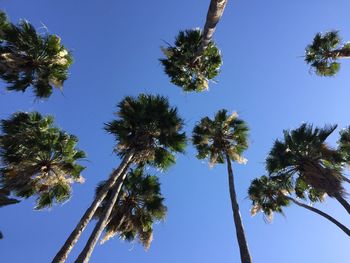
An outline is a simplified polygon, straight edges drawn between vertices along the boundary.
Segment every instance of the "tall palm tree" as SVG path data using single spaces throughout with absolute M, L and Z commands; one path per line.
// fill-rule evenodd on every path
M 202 118 L 200 122 L 194 127 L 192 139 L 194 145 L 198 151 L 197 158 L 202 159 L 208 158 L 211 165 L 227 162 L 229 187 L 234 220 L 237 238 L 240 250 L 241 260 L 243 263 L 252 262 L 240 214 L 235 190 L 233 174 L 231 163 L 233 161 L 240 163 L 244 163 L 246 160 L 242 157 L 242 153 L 248 148 L 248 143 L 247 138 L 248 128 L 246 124 L 243 120 L 239 119 L 237 114 L 235 112 L 231 115 L 227 114 L 227 110 L 224 109 L 217 112 L 213 120 L 208 117 Z
M 340 63 L 337 63 L 338 59 L 346 58 L 350 58 L 350 43 L 342 44 L 338 31 L 331 31 L 324 34 L 317 33 L 313 40 L 312 44 L 308 45 L 306 48 L 306 52 L 305 59 L 306 63 L 310 65 L 315 71 L 317 75 L 324 76 L 333 76 L 339 71 L 340 67 Z
M 54 203 L 61 203 L 69 199 L 71 192 L 71 184 L 74 182 L 82 182 L 81 172 L 85 168 L 76 162 L 86 156 L 83 151 L 76 149 L 77 138 L 61 130 L 53 125 L 53 117 L 49 116 L 45 117 L 36 112 L 30 113 L 17 112 L 7 120 L 1 120 L 0 151 L 1 164 L 0 171 L 0 180 L 2 193 L 13 193 L 16 197 L 27 198 L 32 196 L 36 196 L 36 209 L 42 209 L 47 207 L 51 207 Z
M 8 84 L 7 89 L 24 92 L 29 86 L 32 86 L 34 93 L 37 98 L 48 98 L 52 93 L 53 87 L 62 88 L 63 82 L 68 78 L 68 70 L 72 62 L 72 56 L 62 44 L 59 36 L 48 34 L 39 34 L 35 29 L 28 21 L 22 20 L 16 25 L 8 22 L 5 13 L 0 10 L 0 77 Z
M 213 79 L 218 75 L 222 62 L 221 53 L 212 40 L 216 27 L 222 16 L 228 0 L 211 0 L 210 3 L 203 32 L 198 29 L 193 30 L 181 31 L 177 37 L 174 46 L 169 46 L 162 49 L 166 57 L 165 59 L 159 59 L 165 68 L 165 72 L 170 78 L 172 83 L 181 87 L 185 91 L 195 91 L 200 92 L 208 89 L 208 81 Z
M 272 220 L 272 216 L 274 212 L 283 213 L 283 208 L 289 206 L 291 202 L 310 211 L 314 212 L 330 221 L 340 228 L 344 232 L 350 237 L 350 229 L 349 229 L 331 216 L 316 208 L 305 204 L 292 197 L 291 193 L 296 190 L 293 188 L 298 188 L 299 193 L 305 200 L 305 191 L 300 192 L 300 184 L 298 187 L 298 181 L 294 187 L 292 181 L 290 178 L 283 177 L 271 178 L 264 176 L 253 180 L 248 190 L 249 197 L 252 201 L 252 207 L 251 211 L 253 216 L 254 215 L 261 210 L 267 217 L 269 221 Z M 308 194 L 310 201 L 322 200 L 322 196 L 320 193 L 316 194 L 309 189 Z
M 132 241 L 138 238 L 141 244 L 147 249 L 149 248 L 152 241 L 153 223 L 165 219 L 167 208 L 163 203 L 164 199 L 161 194 L 160 189 L 160 184 L 158 178 L 144 173 L 142 167 L 134 170 L 129 171 L 123 185 L 117 201 L 114 206 L 105 229 L 105 234 L 102 239 L 101 243 L 105 242 L 116 235 L 118 235 L 125 240 Z M 94 217 L 98 219 L 103 215 L 103 211 L 108 202 L 112 192 L 110 190 L 105 199 L 95 213 Z M 96 195 L 102 189 L 105 182 L 103 182 L 96 188 Z
M 118 105 L 117 119 L 107 123 L 105 129 L 111 134 L 115 136 L 116 141 L 115 152 L 123 159 L 118 168 L 114 171 L 100 192 L 95 198 L 92 204 L 87 210 L 63 246 L 55 257 L 53 262 L 64 262 L 74 245 L 104 199 L 109 191 L 113 186 L 113 191 L 104 212 L 104 215 L 97 224 L 91 237 L 88 242 L 88 253 L 83 256 L 84 260 L 88 260 L 97 241 L 100 235 L 104 229 L 124 180 L 127 174 L 126 171 L 131 164 L 151 165 L 164 170 L 175 162 L 175 153 L 179 152 L 183 152 L 186 145 L 186 134 L 182 132 L 183 126 L 183 121 L 178 115 L 176 107 L 170 107 L 168 100 L 165 97 L 159 96 L 141 94 L 137 98 L 129 97 L 124 98 Z
M 325 141 L 337 126 L 330 126 L 322 128 L 313 128 L 313 126 L 308 124 L 302 124 L 299 128 L 290 131 L 284 130 L 284 141 L 276 140 L 266 160 L 266 166 L 267 170 L 271 176 L 283 176 L 300 178 L 317 191 L 326 193 L 331 197 L 337 199 L 346 210 L 350 213 L 350 205 L 344 198 L 346 193 L 342 185 L 343 179 L 342 172 L 342 168 L 344 160 L 343 154 L 327 145 Z

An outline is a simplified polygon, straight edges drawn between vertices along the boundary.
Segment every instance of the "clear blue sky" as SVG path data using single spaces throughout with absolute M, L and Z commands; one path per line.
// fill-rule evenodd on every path
M 304 49 L 316 32 L 338 28 L 345 40 L 350 39 L 349 0 L 328 1 L 322 0 L 292 1 L 230 0 L 214 37 L 223 54 L 224 64 L 217 84 L 211 84 L 209 92 L 198 94 L 186 94 L 170 83 L 158 61 L 161 54 L 159 47 L 165 41 L 172 42 L 178 30 L 203 26 L 209 1 L 180 0 L 126 1 L 107 0 L 103 1 L 81 0 L 68 1 L 26 0 L 0 0 L 0 7 L 7 12 L 12 22 L 24 17 L 38 28 L 45 25 L 51 33 L 59 34 L 64 44 L 73 52 L 75 61 L 64 87 L 64 94 L 57 92 L 47 101 L 34 101 L 32 93 L 7 93 L 0 83 L 0 118 L 6 118 L 17 110 L 29 111 L 34 110 L 54 115 L 59 126 L 80 138 L 79 147 L 88 153 L 85 172 L 86 184 L 74 186 L 74 192 L 70 201 L 49 211 L 33 211 L 34 199 L 28 199 L 19 204 L 0 209 L 0 227 L 6 238 L 0 242 L 0 262 L 19 262 L 49 263 L 91 202 L 96 184 L 106 178 L 119 161 L 112 153 L 113 139 L 102 130 L 103 123 L 112 119 L 116 104 L 126 95 L 136 95 L 143 92 L 168 96 L 172 105 L 176 105 L 186 121 L 186 131 L 190 134 L 194 123 L 204 116 L 211 116 L 219 109 L 236 110 L 251 128 L 249 149 L 246 153 L 247 165 L 234 165 L 236 184 L 243 220 L 254 262 L 289 263 L 296 262 L 349 263 L 350 239 L 331 223 L 303 209 L 292 206 L 285 210 L 285 217 L 276 215 L 272 224 L 266 224 L 260 214 L 252 218 L 249 213 L 250 202 L 247 198 L 247 189 L 252 179 L 264 174 L 264 160 L 275 138 L 280 137 L 283 129 L 296 127 L 303 122 L 311 122 L 318 125 L 337 122 L 341 128 L 350 124 L 350 61 L 343 61 L 341 72 L 334 78 L 321 78 L 310 74 L 303 60 Z M 150 250 L 146 253 L 140 245 L 123 242 L 117 238 L 96 247 L 90 262 L 110 263 L 114 262 L 219 263 L 240 262 L 229 199 L 226 167 L 222 165 L 210 169 L 207 164 L 196 159 L 194 149 L 190 146 L 184 156 L 179 156 L 176 165 L 165 174 L 160 174 L 162 189 L 169 210 L 166 222 L 155 226 L 154 240 Z M 326 203 L 318 206 L 350 227 L 350 219 L 344 208 L 328 198 Z M 90 226 L 72 252 L 68 262 L 73 262 L 91 231 Z M 332 136 L 331 143 L 336 142 L 336 136 Z

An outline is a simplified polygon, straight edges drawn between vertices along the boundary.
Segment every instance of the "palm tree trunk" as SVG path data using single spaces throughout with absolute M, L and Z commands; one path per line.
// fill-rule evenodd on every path
M 305 204 L 300 202 L 289 196 L 284 195 L 285 197 L 297 205 L 309 210 L 318 214 L 327 219 L 333 223 L 337 226 L 344 232 L 349 236 L 350 236 L 350 229 L 349 229 L 331 216 L 324 212 L 320 210 Z
M 100 205 L 106 196 L 109 190 L 115 183 L 118 177 L 124 173 L 126 175 L 127 169 L 131 164 L 134 154 L 131 150 L 128 154 L 126 154 L 118 168 L 114 171 L 106 184 L 90 206 L 86 211 L 75 228 L 70 235 L 64 244 L 54 258 L 52 263 L 63 263 L 67 260 L 68 255 L 80 237 L 87 225 L 91 220 L 96 210 Z
M 252 261 L 249 251 L 247 242 L 245 234 L 241 217 L 237 200 L 234 184 L 233 172 L 232 170 L 231 161 L 228 155 L 226 153 L 227 166 L 228 170 L 229 188 L 230 194 L 233 213 L 234 221 L 236 230 L 236 234 L 239 246 L 240 251 L 241 261 L 243 263 L 251 263 Z
M 127 174 L 128 173 L 124 173 L 122 177 L 113 187 L 114 188 L 112 192 L 111 196 L 107 203 L 102 215 L 99 220 L 94 229 L 87 243 L 75 262 L 76 263 L 85 263 L 89 262 L 92 253 L 96 244 L 107 224 L 110 218 L 111 213 L 116 202 L 120 191 Z
M 348 183 L 350 183 L 350 179 L 343 175 L 341 175 L 342 180 Z
M 337 199 L 340 204 L 346 209 L 349 214 L 350 214 L 350 204 L 339 194 L 335 194 L 337 195 L 333 195 L 335 199 Z
M 202 37 L 201 43 L 196 52 L 194 61 L 195 61 L 201 56 L 203 52 L 208 46 L 210 42 L 211 41 L 216 28 L 217 23 L 218 23 L 222 16 L 227 3 L 227 0 L 211 0 L 209 8 L 207 15 L 205 24 Z

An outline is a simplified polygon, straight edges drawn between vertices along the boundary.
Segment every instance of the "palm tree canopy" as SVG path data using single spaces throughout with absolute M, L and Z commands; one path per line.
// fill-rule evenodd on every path
M 1 183 L 3 189 L 13 192 L 17 197 L 27 198 L 31 196 L 37 196 L 36 209 L 40 209 L 52 206 L 54 202 L 59 203 L 66 201 L 70 197 L 71 191 L 71 184 L 74 182 L 82 182 L 81 172 L 85 168 L 76 162 L 86 156 L 83 151 L 76 149 L 77 138 L 53 126 L 53 119 L 51 116 L 43 117 L 38 112 L 28 113 L 19 112 L 14 114 L 10 119 L 1 121 L 0 150 L 1 165 L 0 174 Z
M 312 44 L 308 45 L 306 48 L 306 52 L 305 59 L 306 63 L 310 65 L 315 71 L 317 75 L 324 76 L 332 76 L 336 74 L 340 69 L 340 65 L 337 61 L 338 58 L 342 56 L 342 54 L 346 53 L 350 54 L 350 44 L 348 43 L 341 46 L 341 40 L 338 31 L 331 31 L 324 34 L 317 33 L 313 40 Z
M 282 176 L 276 176 L 272 177 L 262 176 L 253 180 L 248 190 L 248 195 L 252 202 L 251 214 L 254 216 L 259 211 L 263 212 L 269 222 L 272 220 L 273 214 L 275 212 L 283 214 L 283 208 L 290 205 L 290 200 L 287 198 L 294 193 L 296 197 L 307 201 L 316 202 L 321 202 L 324 200 L 325 192 L 320 192 L 306 184 L 300 177 L 296 180 L 294 180 L 290 177 Z
M 116 141 L 115 152 L 122 157 L 131 150 L 136 154 L 134 161 L 140 163 L 146 163 L 164 169 L 175 163 L 175 158 L 174 153 L 184 151 L 186 144 L 186 134 L 182 132 L 183 126 L 183 120 L 178 116 L 177 107 L 170 107 L 168 100 L 162 96 L 158 96 L 141 94 L 136 98 L 127 96 L 117 105 L 118 109 L 116 113 L 117 119 L 110 122 L 105 125 L 105 130 L 115 136 Z
M 343 194 L 344 190 L 341 184 L 341 175 L 342 163 L 344 159 L 342 154 L 338 151 L 331 148 L 327 145 L 325 141 L 331 133 L 335 130 L 337 126 L 326 126 L 323 128 L 313 128 L 313 126 L 308 124 L 303 124 L 295 130 L 285 130 L 283 140 L 276 140 L 266 160 L 266 168 L 270 176 L 284 176 L 288 177 L 297 176 L 301 183 L 304 182 L 321 193 L 326 193 L 331 196 L 334 194 Z
M 24 20 L 19 22 L 17 26 L 7 21 L 6 14 L 0 11 L 0 76 L 8 85 L 7 90 L 24 91 L 30 86 L 32 86 L 34 93 L 37 98 L 48 98 L 52 93 L 53 87 L 61 88 L 68 75 L 68 70 L 72 62 L 72 56 L 62 44 L 59 36 L 48 34 L 39 34 L 29 22 Z
M 290 178 L 278 178 L 270 178 L 266 176 L 262 176 L 259 178 L 257 178 L 252 181 L 248 191 L 249 198 L 252 200 L 251 214 L 254 215 L 258 212 L 261 211 L 266 215 L 268 220 L 271 221 L 274 212 L 281 213 L 283 214 L 283 207 L 287 206 L 290 204 L 289 200 L 285 198 L 283 193 L 289 194 L 292 190 L 292 187 Z
M 174 46 L 162 47 L 162 50 L 166 58 L 159 59 L 164 67 L 164 71 L 170 78 L 172 83 L 180 87 L 185 91 L 195 91 L 199 92 L 208 89 L 208 82 L 213 79 L 218 75 L 222 62 L 221 53 L 212 40 L 202 53 L 201 56 L 196 59 L 196 53 L 201 43 L 202 35 L 201 31 L 197 28 L 192 30 L 180 31 L 175 41 Z
M 208 117 L 202 118 L 198 124 L 193 129 L 192 141 L 198 152 L 197 158 L 202 159 L 208 158 L 211 165 L 218 163 L 224 163 L 226 158 L 226 153 L 231 160 L 243 163 L 247 160 L 242 157 L 242 153 L 248 148 L 248 142 L 247 135 L 249 130 L 246 124 L 243 120 L 239 119 L 237 113 L 229 115 L 225 109 L 223 109 L 217 112 L 213 120 Z
M 338 151 L 342 153 L 347 164 L 349 164 L 350 162 L 350 126 L 347 127 L 340 131 L 340 138 L 338 142 Z
M 142 245 L 147 249 L 148 249 L 151 243 L 153 235 L 153 224 L 165 218 L 167 209 L 164 203 L 164 199 L 161 194 L 160 189 L 160 184 L 158 178 L 144 173 L 142 168 L 138 168 L 134 170 L 130 170 L 124 182 L 117 201 L 112 211 L 109 222 L 105 229 L 105 234 L 102 240 L 103 243 L 118 234 L 124 240 L 132 241 L 138 238 Z M 97 220 L 100 218 L 107 203 L 110 197 L 112 190 L 110 190 L 100 207 L 97 210 L 94 216 Z M 106 182 L 102 182 L 96 189 L 96 195 L 100 192 Z

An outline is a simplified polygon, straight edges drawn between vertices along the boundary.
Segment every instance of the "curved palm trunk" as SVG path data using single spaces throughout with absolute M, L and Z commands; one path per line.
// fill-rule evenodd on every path
M 244 230 L 242 221 L 239 210 L 239 206 L 237 200 L 234 184 L 233 172 L 232 170 L 231 161 L 228 155 L 226 155 L 227 165 L 228 170 L 229 188 L 230 194 L 233 213 L 234 221 L 236 230 L 236 234 L 240 250 L 241 260 L 242 263 L 251 263 L 252 261 L 249 251 L 247 242 Z
M 207 15 L 202 38 L 201 43 L 196 52 L 194 61 L 195 61 L 200 57 L 203 52 L 208 46 L 210 42 L 211 41 L 216 28 L 217 23 L 218 23 L 222 16 L 227 3 L 227 0 L 211 0 L 209 8 Z
M 350 204 L 339 194 L 335 194 L 337 195 L 333 195 L 335 199 L 337 199 L 340 204 L 346 209 L 349 214 L 350 214 Z
M 75 228 L 70 235 L 64 244 L 54 258 L 52 263 L 61 263 L 65 262 L 70 252 L 80 237 L 87 225 L 91 220 L 96 210 L 100 205 L 103 200 L 106 196 L 110 188 L 114 185 L 116 181 L 123 173 L 126 174 L 127 170 L 131 163 L 134 154 L 131 150 L 123 159 L 123 160 L 119 166 L 112 174 L 110 178 L 101 191 L 96 197 L 94 201 L 86 211 Z
M 116 202 L 120 191 L 127 174 L 128 173 L 124 173 L 121 179 L 117 181 L 117 182 L 113 187 L 112 195 L 111 196 L 107 203 L 102 216 L 99 220 L 94 229 L 90 237 L 83 250 L 80 254 L 75 262 L 78 263 L 85 263 L 89 262 L 92 253 L 97 242 L 106 226 L 109 221 L 111 213 Z
M 318 214 L 327 219 L 333 223 L 337 226 L 344 232 L 349 236 L 350 236 L 350 229 L 349 229 L 331 216 L 324 212 L 320 210 L 305 204 L 298 201 L 291 197 L 284 195 L 285 197 L 297 205 L 309 210 Z

